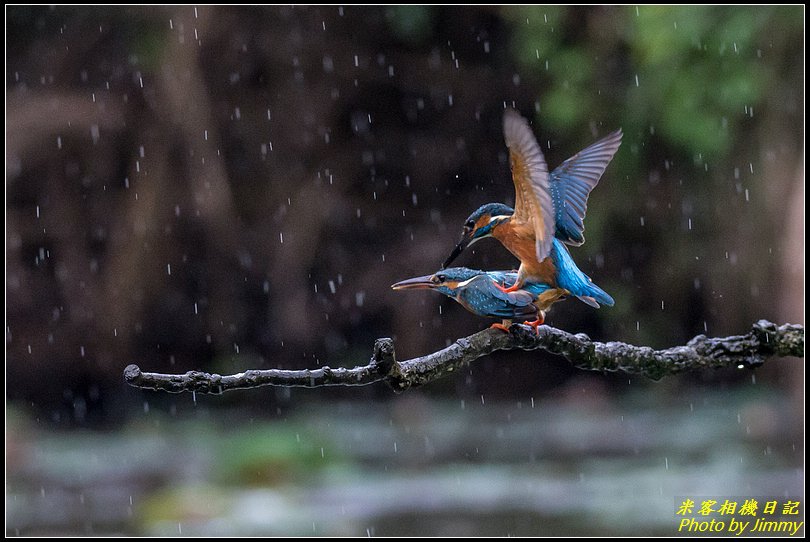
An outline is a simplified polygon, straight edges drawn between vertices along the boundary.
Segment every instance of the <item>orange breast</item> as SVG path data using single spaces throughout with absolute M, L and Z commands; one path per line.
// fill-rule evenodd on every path
M 499 240 L 512 254 L 520 260 L 522 268 L 521 270 L 527 280 L 542 282 L 552 285 L 556 285 L 556 269 L 550 256 L 546 258 L 541 262 L 537 262 L 536 251 L 536 242 L 534 233 L 529 225 L 514 224 L 511 220 L 500 225 L 493 230 L 492 236 Z

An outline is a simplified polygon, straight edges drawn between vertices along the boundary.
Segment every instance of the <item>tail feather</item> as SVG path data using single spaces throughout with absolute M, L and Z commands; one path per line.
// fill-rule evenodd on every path
M 614 299 L 598 286 L 577 267 L 566 247 L 555 237 L 553 244 L 552 256 L 558 271 L 558 284 L 583 302 L 598 309 L 600 303 L 609 306 L 614 306 Z
M 588 296 L 577 296 L 578 299 L 584 303 L 590 306 L 598 309 L 600 306 L 596 300 L 592 297 Z
M 588 293 L 584 295 L 579 295 L 578 298 L 587 304 L 596 308 L 600 307 L 599 303 L 608 306 L 613 306 L 615 303 L 613 298 L 603 290 L 595 284 L 591 282 L 587 289 Z

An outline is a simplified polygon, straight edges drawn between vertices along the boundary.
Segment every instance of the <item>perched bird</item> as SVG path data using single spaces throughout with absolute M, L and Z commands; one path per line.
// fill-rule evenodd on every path
M 461 267 L 445 269 L 434 274 L 405 280 L 392 285 L 393 290 L 418 289 L 432 289 L 452 298 L 471 312 L 479 316 L 503 319 L 501 324 L 491 326 L 506 331 L 512 320 L 535 320 L 526 323 L 536 331 L 538 326 L 543 323 L 545 314 L 554 303 L 571 295 L 592 306 L 599 308 L 599 302 L 612 307 L 614 300 L 590 280 L 574 263 L 567 249 L 558 239 L 553 239 L 550 257 L 559 273 L 556 287 L 547 283 L 527 281 L 516 290 L 505 290 L 504 286 L 513 286 L 518 277 L 517 271 L 481 271 Z
M 442 266 L 447 267 L 465 248 L 479 240 L 490 236 L 496 238 L 521 262 L 517 280 L 508 290 L 515 291 L 528 282 L 538 282 L 557 286 L 557 273 L 553 259 L 549 255 L 555 238 L 567 244 L 578 246 L 584 243 L 584 222 L 588 196 L 597 183 L 621 143 L 621 128 L 571 157 L 549 174 L 545 159 L 534 135 L 526 120 L 513 109 L 507 109 L 504 114 L 503 127 L 506 144 L 509 149 L 511 171 L 516 193 L 514 209 L 502 203 L 485 204 L 469 216 L 464 226 L 461 239 Z

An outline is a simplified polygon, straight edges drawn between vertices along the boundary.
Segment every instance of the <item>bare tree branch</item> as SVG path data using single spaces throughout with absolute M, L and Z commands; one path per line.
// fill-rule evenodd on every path
M 654 380 L 689 370 L 726 367 L 753 368 L 760 366 L 771 356 L 804 356 L 804 329 L 802 325 L 786 324 L 780 326 L 765 320 L 759 320 L 747 334 L 720 338 L 709 338 L 704 335 L 696 336 L 685 345 L 660 350 L 618 342 L 601 343 L 592 341 L 584 334 L 573 334 L 548 326 L 540 326 L 536 335 L 524 325 L 513 324 L 509 333 L 488 329 L 458 340 L 450 346 L 435 353 L 397 363 L 392 338 L 377 339 L 369 364 L 349 369 L 324 367 L 313 370 L 250 370 L 238 374 L 225 376 L 195 371 L 179 374 L 143 373 L 137 365 L 129 365 L 124 371 L 125 382 L 135 387 L 176 393 L 186 391 L 218 394 L 228 390 L 252 388 L 269 385 L 292 387 L 348 386 L 365 385 L 383 380 L 397 392 L 425 384 L 454 372 L 473 361 L 494 351 L 518 349 L 529 350 L 542 349 L 566 357 L 577 369 L 619 372 L 643 375 Z

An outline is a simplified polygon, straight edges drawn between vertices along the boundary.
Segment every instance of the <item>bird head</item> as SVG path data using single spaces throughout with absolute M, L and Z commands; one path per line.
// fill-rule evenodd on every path
M 468 217 L 465 223 L 460 240 L 442 266 L 442 270 L 445 268 L 460 255 L 463 250 L 477 241 L 484 238 L 492 235 L 493 231 L 497 226 L 510 219 L 514 212 L 512 208 L 500 203 L 490 203 L 482 206 Z
M 432 289 L 450 297 L 455 298 L 460 288 L 461 288 L 472 279 L 486 272 L 469 268 L 451 268 L 449 269 L 444 269 L 434 274 L 408 279 L 392 285 L 392 289 L 396 290 L 417 289 Z

